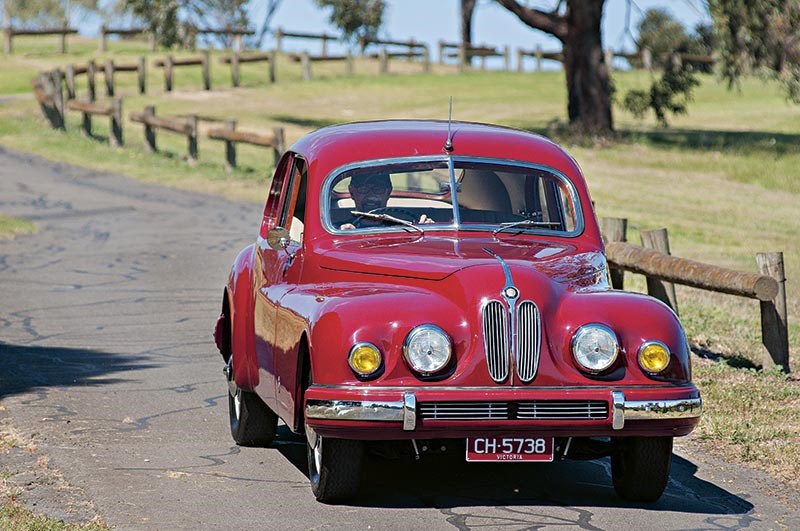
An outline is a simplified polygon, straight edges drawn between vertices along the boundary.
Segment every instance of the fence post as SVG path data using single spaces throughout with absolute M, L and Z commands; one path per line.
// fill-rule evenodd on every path
M 81 136 L 88 137 L 86 138 L 91 138 L 92 132 L 92 121 L 91 114 L 83 110 L 82 115 L 82 119 Z
M 96 64 L 93 60 L 89 60 L 87 64 L 87 73 L 86 71 L 87 78 L 88 98 L 90 102 L 96 101 L 96 86 L 95 82 L 96 74 Z
M 542 45 L 537 45 L 536 48 L 535 52 L 536 58 L 536 71 L 541 73 L 542 69 L 543 53 L 541 46 Z
M 144 56 L 140 56 L 138 61 L 137 72 L 139 91 L 140 94 L 146 94 L 146 62 Z
M 643 68 L 649 71 L 652 71 L 652 51 L 648 48 L 644 48 L 642 51 L 642 58 Z
M 503 56 L 504 58 L 504 71 L 508 73 L 511 69 L 510 54 L 510 49 L 508 45 L 507 44 L 504 48 Z
M 68 64 L 65 68 L 66 79 L 67 97 L 70 100 L 75 99 L 75 72 L 73 64 Z
M 601 232 L 607 242 L 627 242 L 627 218 L 611 218 L 605 217 L 599 219 Z M 609 272 L 612 288 L 620 290 L 624 289 L 624 270 L 614 268 L 610 268 Z
M 203 84 L 204 90 L 209 91 L 211 90 L 210 63 L 210 52 L 204 49 L 202 57 L 202 70 Z
M 352 51 L 348 49 L 346 56 L 346 74 L 348 77 L 354 75 L 354 59 L 352 53 Z
M 9 25 L 4 28 L 4 53 L 8 55 L 13 54 L 13 28 Z
M 282 44 L 283 32 L 281 28 L 278 28 L 278 29 L 275 35 L 276 42 L 275 47 L 275 51 L 279 53 L 282 51 Z
M 98 40 L 98 53 L 106 53 L 106 33 L 107 27 L 103 23 L 100 28 Z
M 198 119 L 196 115 L 192 115 L 187 118 L 187 122 L 190 130 L 187 136 L 188 146 L 188 151 L 187 162 L 191 165 L 195 165 L 198 161 L 198 147 L 197 143 L 198 123 Z
M 525 71 L 525 65 L 522 64 L 522 60 L 525 56 L 524 57 L 525 51 L 521 48 L 517 48 L 517 73 L 520 74 Z
M 445 42 L 441 39 L 438 43 L 438 64 L 443 66 L 444 62 L 444 54 Z
M 676 315 L 678 314 L 678 307 L 674 283 L 665 282 L 654 278 L 646 277 L 648 294 L 660 300 L 672 308 Z M 667 255 L 670 255 L 668 233 L 666 227 L 661 229 L 645 230 L 640 231 L 641 240 L 643 248 L 653 249 Z
M 167 92 L 171 92 L 173 87 L 173 59 L 172 55 L 167 55 L 164 61 L 165 90 Z
M 425 73 L 429 73 L 431 68 L 430 48 L 429 48 L 428 44 L 422 44 L 424 57 L 423 58 L 423 70 Z
M 388 54 L 386 48 L 379 49 L 379 73 L 382 75 L 388 73 Z
M 58 129 L 65 130 L 65 111 L 62 82 L 62 75 L 60 69 L 55 69 L 50 73 L 54 91 L 54 102 L 58 117 L 59 122 Z
M 115 68 L 114 64 L 113 59 L 109 59 L 105 62 L 104 69 L 104 73 L 106 89 L 106 96 L 111 97 L 115 96 L 114 83 Z
M 238 51 L 233 51 L 231 58 L 231 77 L 232 87 L 239 87 L 240 83 L 240 57 Z
M 67 29 L 67 24 L 65 23 L 62 28 L 65 32 L 61 33 L 60 40 L 60 53 L 65 55 L 67 47 L 66 45 L 67 35 L 66 31 Z
M 237 167 L 236 154 L 236 147 L 235 142 L 226 139 L 224 142 L 225 144 L 225 172 L 231 172 Z M 235 119 L 230 118 L 225 120 L 225 129 L 232 131 L 236 129 L 237 123 Z
M 777 280 L 779 288 L 778 293 L 772 301 L 760 301 L 761 315 L 762 341 L 770 356 L 769 360 L 776 365 L 781 365 L 783 372 L 790 372 L 790 367 L 788 337 L 788 327 L 784 264 L 782 251 L 774 253 L 757 253 L 756 258 L 759 270 L 762 274 L 771 276 Z
M 110 127 L 109 142 L 112 147 L 119 147 L 123 146 L 122 112 L 122 102 L 121 98 L 114 98 L 112 101 L 112 106 L 110 118 Z
M 149 153 L 155 153 L 157 150 L 155 128 L 150 125 L 145 118 L 144 128 L 145 142 L 145 151 Z M 145 107 L 143 112 L 146 118 L 155 116 L 155 106 L 150 105 Z
M 270 54 L 269 59 L 269 81 L 274 84 L 276 81 L 276 70 L 277 52 L 273 50 Z
M 322 33 L 321 44 L 321 57 L 327 57 L 327 42 L 328 38 L 327 34 Z
M 461 42 L 458 48 L 458 70 L 460 73 L 465 71 L 466 67 L 467 57 L 465 43 Z M 470 67 L 471 65 L 471 58 L 470 60 Z
M 301 61 L 303 72 L 303 79 L 308 82 L 311 78 L 311 73 L 310 58 L 308 52 L 303 52 L 301 56 Z
M 285 142 L 284 129 L 281 127 L 273 128 L 273 132 L 275 139 L 273 146 L 274 156 L 274 167 L 277 167 L 278 164 L 282 155 L 285 150 Z

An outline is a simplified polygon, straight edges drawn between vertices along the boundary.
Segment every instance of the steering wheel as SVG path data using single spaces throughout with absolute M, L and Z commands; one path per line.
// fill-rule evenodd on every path
M 369 213 L 374 214 L 385 214 L 413 223 L 417 223 L 419 219 L 414 213 L 408 210 L 402 208 L 394 207 L 383 207 L 371 210 Z

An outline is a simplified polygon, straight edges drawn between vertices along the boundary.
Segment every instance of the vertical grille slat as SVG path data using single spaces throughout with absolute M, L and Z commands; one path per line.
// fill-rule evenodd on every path
M 505 381 L 509 373 L 509 363 L 510 357 L 508 336 L 509 332 L 507 312 L 504 306 L 498 300 L 491 300 L 483 307 L 483 329 L 485 352 L 489 372 L 492 379 L 499 383 Z
M 525 383 L 532 381 L 536 375 L 538 368 L 538 363 L 541 346 L 541 326 L 539 312 L 535 304 L 530 301 L 522 301 L 517 310 L 518 337 L 517 354 L 517 375 Z

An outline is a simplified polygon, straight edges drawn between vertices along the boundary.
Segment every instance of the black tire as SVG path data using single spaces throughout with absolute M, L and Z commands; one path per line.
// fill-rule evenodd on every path
M 611 457 L 612 479 L 615 490 L 619 496 L 629 501 L 642 502 L 655 502 L 660 498 L 666 487 L 669 477 L 673 444 L 673 437 L 633 437 L 619 439 L 615 444 Z
M 269 446 L 276 435 L 278 417 L 255 393 L 242 390 L 229 381 L 229 391 L 228 395 L 230 424 L 232 437 L 237 444 L 243 446 Z
M 312 491 L 318 501 L 325 503 L 339 502 L 355 497 L 359 487 L 364 450 L 362 441 L 344 439 L 324 438 L 315 433 L 313 429 L 306 427 L 308 468 Z
M 319 502 L 330 503 L 343 501 L 354 497 L 359 489 L 364 451 L 363 441 L 345 439 L 323 438 L 305 423 L 307 457 L 309 478 L 313 494 Z M 311 385 L 313 381 L 310 360 L 308 360 L 307 385 Z

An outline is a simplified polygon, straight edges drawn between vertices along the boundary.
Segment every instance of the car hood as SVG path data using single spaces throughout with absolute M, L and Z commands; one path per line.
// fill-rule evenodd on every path
M 553 280 L 572 284 L 580 279 L 586 279 L 585 285 L 596 284 L 598 277 L 604 276 L 607 267 L 605 258 L 599 250 L 580 250 L 570 243 L 527 238 L 503 240 L 491 238 L 476 238 L 464 239 L 426 236 L 412 241 L 407 239 L 378 241 L 366 239 L 339 241 L 331 248 L 323 252 L 319 263 L 321 268 L 338 271 L 431 280 L 441 280 L 465 268 L 489 264 L 497 265 L 498 261 L 491 253 L 504 260 L 512 268 L 516 266 L 533 267 Z

